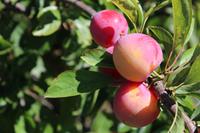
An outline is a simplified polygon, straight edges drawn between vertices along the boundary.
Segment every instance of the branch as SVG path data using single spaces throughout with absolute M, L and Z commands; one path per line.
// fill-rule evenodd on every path
M 87 5 L 83 2 L 78 0 L 64 0 L 65 2 L 73 4 L 81 9 L 91 15 L 91 16 L 95 14 L 96 12 L 93 8 Z
M 25 94 L 31 97 L 37 101 L 38 101 L 44 106 L 51 110 L 55 109 L 54 108 L 54 106 L 42 96 L 39 96 L 32 91 L 28 89 L 26 91 L 25 89 Z
M 176 113 L 176 106 L 175 102 L 169 95 L 165 90 L 165 88 L 163 82 L 164 81 L 155 81 L 154 84 L 155 89 L 159 95 L 160 97 L 160 99 L 163 104 L 168 110 L 174 114 Z M 182 116 L 187 127 L 190 133 L 196 133 L 198 129 L 195 125 L 193 121 L 188 117 L 186 113 L 182 112 Z

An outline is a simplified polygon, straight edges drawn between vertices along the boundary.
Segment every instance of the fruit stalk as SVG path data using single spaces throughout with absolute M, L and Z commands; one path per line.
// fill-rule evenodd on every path
M 158 81 L 154 82 L 154 85 L 155 89 L 159 96 L 162 104 L 172 113 L 175 114 L 176 112 L 176 106 L 175 102 L 169 95 L 165 89 L 163 82 L 164 81 L 159 80 L 161 81 Z M 199 132 L 196 130 L 198 130 L 193 121 L 189 118 L 185 112 L 182 112 L 182 116 L 187 127 L 190 133 L 194 133 Z

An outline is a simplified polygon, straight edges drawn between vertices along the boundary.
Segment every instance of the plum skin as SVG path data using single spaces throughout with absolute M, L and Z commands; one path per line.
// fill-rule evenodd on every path
M 151 37 L 147 35 L 139 33 L 133 33 L 121 37 L 118 41 L 114 48 L 113 55 L 113 60 L 116 68 L 121 75 L 126 79 L 131 81 L 140 82 L 145 81 L 148 76 L 160 65 L 163 59 L 163 55 L 162 50 L 159 44 Z
M 98 44 L 107 49 L 108 52 L 112 54 L 114 46 L 117 41 L 120 37 L 122 35 L 124 35 L 128 33 L 128 24 L 124 16 L 120 13 L 114 10 L 103 10 L 93 15 L 90 26 L 91 35 L 92 35 L 94 41 Z
M 146 85 L 147 84 L 142 83 L 130 82 L 126 82 L 128 83 L 124 83 L 117 92 L 114 99 L 113 104 L 113 110 L 116 117 L 122 122 L 128 125 L 128 126 L 135 127 L 139 128 L 151 123 L 158 117 L 160 110 L 157 104 L 158 104 L 158 98 L 155 93 L 154 90 L 155 89 L 151 86 L 149 90 Z

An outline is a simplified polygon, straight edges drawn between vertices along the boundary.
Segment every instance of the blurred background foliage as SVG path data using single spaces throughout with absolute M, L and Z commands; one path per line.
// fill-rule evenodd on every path
M 156 122 L 141 129 L 132 128 L 128 127 L 116 120 L 112 112 L 111 104 L 114 91 L 112 87 L 108 87 L 95 91 L 77 96 L 59 99 L 44 99 L 43 95 L 52 81 L 57 75 L 66 70 L 73 70 L 88 69 L 88 65 L 81 60 L 82 52 L 87 48 L 94 48 L 98 46 L 92 40 L 89 30 L 89 26 L 91 17 L 90 15 L 74 5 L 63 0 L 1 0 L 0 3 L 0 133 L 10 133 L 14 132 L 19 133 L 80 133 L 84 132 L 99 133 L 163 133 L 168 131 L 172 119 L 162 112 L 159 118 Z M 161 26 L 173 33 L 172 9 L 170 5 L 154 13 L 148 20 L 147 25 L 156 26 Z M 200 0 L 193 0 L 193 9 L 195 20 L 195 26 L 191 38 L 187 47 L 191 47 L 198 44 L 200 40 Z M 111 2 L 111 0 L 83 0 L 84 3 L 90 6 L 97 11 L 105 9 L 117 9 Z M 139 0 L 145 11 L 155 4 L 162 2 L 161 0 Z M 193 105 L 188 104 L 188 110 Z

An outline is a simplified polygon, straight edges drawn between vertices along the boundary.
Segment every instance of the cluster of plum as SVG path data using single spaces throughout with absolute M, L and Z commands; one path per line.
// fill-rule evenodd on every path
M 94 41 L 98 44 L 105 48 L 108 53 L 112 54 L 114 63 L 116 69 L 119 73 L 126 81 L 122 83 L 120 88 L 117 92 L 114 99 L 113 104 L 113 110 L 117 118 L 124 123 L 130 126 L 137 127 L 141 127 L 153 122 L 159 114 L 160 110 L 158 104 L 158 97 L 154 91 L 154 87 L 145 83 L 146 80 L 155 69 L 159 66 L 162 61 L 163 57 L 162 51 L 159 44 L 151 37 L 147 35 L 140 33 L 134 33 L 128 34 L 128 24 L 124 16 L 116 11 L 112 10 L 104 10 L 95 14 L 92 18 L 90 28 L 91 33 Z

